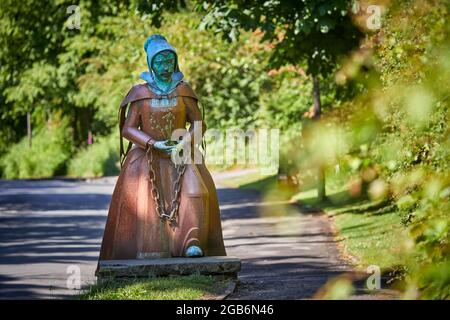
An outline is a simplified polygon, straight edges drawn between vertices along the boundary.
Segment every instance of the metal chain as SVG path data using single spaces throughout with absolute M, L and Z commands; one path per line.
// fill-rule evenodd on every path
M 161 220 L 168 221 L 172 223 L 176 220 L 178 213 L 180 203 L 181 179 L 184 173 L 186 168 L 185 164 L 178 165 L 174 163 L 177 175 L 173 186 L 174 192 L 174 197 L 172 198 L 171 207 L 169 214 L 166 212 L 164 207 L 161 202 L 159 191 L 156 185 L 156 175 L 153 166 L 153 151 L 152 147 L 149 147 L 146 152 L 148 161 L 149 171 L 149 177 L 152 185 L 151 188 L 151 195 L 155 203 L 157 213 Z

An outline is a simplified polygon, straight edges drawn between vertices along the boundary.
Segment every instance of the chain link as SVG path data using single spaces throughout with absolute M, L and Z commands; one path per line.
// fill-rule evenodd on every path
M 152 185 L 151 188 L 151 195 L 154 201 L 156 206 L 156 210 L 158 215 L 162 221 L 169 221 L 171 224 L 175 222 L 177 218 L 180 202 L 181 180 L 186 168 L 186 164 L 179 164 L 181 165 L 174 164 L 176 170 L 177 176 L 173 185 L 174 195 L 172 199 L 170 212 L 168 214 L 161 202 L 160 194 L 156 184 L 156 174 L 153 167 L 153 148 L 149 147 L 146 152 L 148 161 L 149 171 L 149 177 Z

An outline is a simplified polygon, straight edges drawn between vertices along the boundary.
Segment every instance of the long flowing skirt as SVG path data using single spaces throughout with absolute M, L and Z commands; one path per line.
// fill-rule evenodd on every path
M 149 178 L 149 168 L 147 156 L 144 150 L 138 147 L 133 147 L 130 151 L 119 175 L 112 197 L 102 243 L 99 260 L 131 259 L 153 257 L 181 257 L 189 245 L 199 245 L 207 256 L 221 256 L 226 255 L 223 241 L 219 209 L 216 188 L 209 172 L 204 164 L 188 164 L 181 180 L 181 191 L 178 218 L 172 226 L 167 222 L 162 222 L 156 211 L 155 201 L 150 193 L 152 184 Z M 153 165 L 156 175 L 156 184 L 164 204 L 168 213 L 174 195 L 173 186 L 177 173 L 170 158 L 158 152 L 154 152 Z

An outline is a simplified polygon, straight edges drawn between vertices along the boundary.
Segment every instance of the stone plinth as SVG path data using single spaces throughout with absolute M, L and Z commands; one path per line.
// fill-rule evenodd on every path
M 119 277 L 144 277 L 159 276 L 182 275 L 198 274 L 207 275 L 222 275 L 236 277 L 241 268 L 241 260 L 235 257 L 223 256 L 208 256 L 210 257 L 192 258 L 169 258 L 147 259 L 117 260 L 110 260 L 100 261 L 97 275 L 98 279 L 114 278 Z

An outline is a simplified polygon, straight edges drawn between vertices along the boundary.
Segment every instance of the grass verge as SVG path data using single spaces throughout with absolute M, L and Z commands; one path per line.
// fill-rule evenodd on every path
M 406 239 L 405 229 L 401 223 L 401 217 L 395 210 L 395 208 L 386 203 L 374 202 L 365 197 L 353 197 L 343 188 L 339 189 L 335 187 L 327 189 L 327 200 L 318 202 L 316 189 L 311 189 L 298 193 L 291 193 L 291 198 L 307 208 L 317 208 L 322 210 L 332 218 L 338 237 L 340 249 L 344 257 L 349 260 L 359 269 L 364 269 L 370 265 L 376 265 L 384 269 L 404 264 L 402 252 L 402 245 Z M 277 194 L 276 190 L 280 189 L 275 176 L 265 177 L 256 174 L 237 176 L 221 181 L 222 184 L 243 189 L 254 189 L 273 196 Z M 287 192 L 281 192 L 284 196 Z
M 117 279 L 106 281 L 100 284 L 93 285 L 86 289 L 78 298 L 82 300 L 198 300 L 207 298 L 222 293 L 228 283 L 223 279 L 214 278 L 214 276 L 194 275 L 188 276 L 180 276 L 142 279 Z
M 320 203 L 317 199 L 315 190 L 311 190 L 295 195 L 295 198 L 300 204 L 321 209 L 331 217 L 338 235 L 339 244 L 343 256 L 352 262 L 357 268 L 364 269 L 370 265 L 377 265 L 382 269 L 386 269 L 403 264 L 402 248 L 406 240 L 406 231 L 401 222 L 401 216 L 395 211 L 395 207 L 383 202 L 375 202 L 365 197 L 351 197 L 346 190 L 340 190 L 336 191 L 328 190 L 328 198 Z

